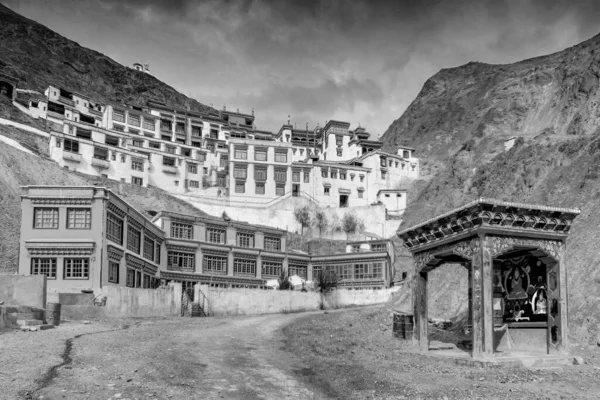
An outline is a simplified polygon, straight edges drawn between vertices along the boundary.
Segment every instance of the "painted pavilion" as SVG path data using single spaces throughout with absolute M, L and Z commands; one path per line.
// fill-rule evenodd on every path
M 475 201 L 402 231 L 398 235 L 413 255 L 415 268 L 413 287 L 414 326 L 413 339 L 423 352 L 429 351 L 428 332 L 428 273 L 446 263 L 460 264 L 468 269 L 469 285 L 469 319 L 471 323 L 472 347 L 471 358 L 488 360 L 508 350 L 543 354 L 566 355 L 568 350 L 567 325 L 567 279 L 566 240 L 574 219 L 581 210 L 514 203 L 481 198 Z

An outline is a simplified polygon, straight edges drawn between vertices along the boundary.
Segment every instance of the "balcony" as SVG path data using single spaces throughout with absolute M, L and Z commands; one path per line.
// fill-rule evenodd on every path
M 162 168 L 164 173 L 171 174 L 175 175 L 179 173 L 179 171 L 178 167 L 169 165 L 163 165 Z
M 69 106 L 73 107 L 75 106 L 75 102 L 73 100 L 63 96 L 59 96 L 58 100 L 62 103 Z
M 88 107 L 88 112 L 91 114 L 102 117 L 103 115 L 103 113 L 102 112 L 95 109 L 91 108 Z
M 63 159 L 67 161 L 71 161 L 73 162 L 80 163 L 82 158 L 81 154 L 64 151 L 63 154 Z
M 97 167 L 101 169 L 109 169 L 110 165 L 110 162 L 104 159 L 94 157 L 91 161 L 92 166 Z

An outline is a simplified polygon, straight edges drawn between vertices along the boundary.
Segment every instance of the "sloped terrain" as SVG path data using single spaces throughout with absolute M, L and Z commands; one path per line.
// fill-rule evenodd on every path
M 7 273 L 13 273 L 17 272 L 19 237 L 21 219 L 20 198 L 20 186 L 29 185 L 99 185 L 109 187 L 138 210 L 150 217 L 149 211 L 159 211 L 165 209 L 172 211 L 201 216 L 206 214 L 185 202 L 172 197 L 166 192 L 157 188 L 145 188 L 128 184 L 95 177 L 64 170 L 47 157 L 48 147 L 47 139 L 10 127 L 0 126 L 0 135 L 13 139 L 37 155 L 33 155 L 17 150 L 11 146 L 0 141 L 0 227 L 0 274 Z
M 0 72 L 19 79 L 19 88 L 35 90 L 43 93 L 46 87 L 51 84 L 88 96 L 98 102 L 112 102 L 141 105 L 150 99 L 160 101 L 175 107 L 188 108 L 194 111 L 206 112 L 211 108 L 187 97 L 151 75 L 133 70 L 118 63 L 106 56 L 90 49 L 83 47 L 36 22 L 28 19 L 0 4 Z M 0 106 L 0 113 L 5 109 Z

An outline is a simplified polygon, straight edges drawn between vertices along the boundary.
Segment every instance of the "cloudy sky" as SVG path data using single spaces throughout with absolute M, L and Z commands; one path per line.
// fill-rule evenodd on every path
M 376 136 L 381 135 L 394 119 L 398 118 L 418 93 L 426 80 L 442 68 L 457 66 L 472 61 L 492 63 L 508 63 L 561 50 L 600 33 L 600 5 L 598 1 L 502 0 L 423 0 L 389 1 L 311 0 L 298 1 L 270 0 L 43 0 L 0 0 L 25 16 L 41 23 L 84 46 L 97 50 L 125 65 L 135 62 L 149 63 L 152 74 L 173 87 L 205 104 L 248 112 L 254 107 L 258 128 L 276 130 L 289 118 L 299 127 L 321 125 L 330 119 L 350 121 L 353 127 L 360 124 Z

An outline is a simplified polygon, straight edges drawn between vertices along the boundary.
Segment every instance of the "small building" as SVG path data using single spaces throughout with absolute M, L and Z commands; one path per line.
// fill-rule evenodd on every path
M 13 102 L 16 98 L 17 92 L 18 79 L 5 74 L 0 73 L 0 95 L 8 98 Z
M 386 207 L 386 211 L 388 215 L 398 216 L 403 214 L 406 208 L 407 200 L 407 191 L 400 189 L 383 189 L 378 191 L 377 196 L 377 202 L 382 203 Z
M 119 197 L 105 187 L 93 186 L 65 187 L 47 186 L 24 186 L 21 198 L 22 213 L 19 262 L 19 275 L 46 275 L 49 296 L 60 293 L 74 293 L 91 290 L 97 295 L 105 285 L 124 286 L 136 288 L 153 288 L 159 283 L 158 272 L 166 263 L 163 232 L 148 219 Z

